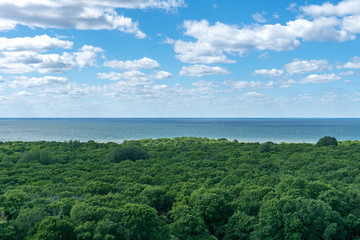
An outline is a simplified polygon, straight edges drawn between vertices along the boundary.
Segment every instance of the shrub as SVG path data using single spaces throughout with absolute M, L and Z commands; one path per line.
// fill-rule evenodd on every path
M 320 147 L 323 146 L 338 146 L 338 143 L 335 137 L 326 136 L 324 137 L 319 139 L 319 141 L 315 144 Z
M 36 161 L 43 165 L 48 165 L 53 163 L 52 157 L 51 156 L 49 152 L 45 150 L 34 149 L 30 151 L 25 153 L 22 158 L 22 162 L 28 163 L 29 162 Z
M 116 163 L 127 160 L 134 161 L 142 159 L 147 159 L 150 157 L 148 153 L 143 149 L 139 147 L 135 146 L 122 146 L 122 147 L 115 149 L 108 154 L 107 159 L 107 160 L 111 162 Z

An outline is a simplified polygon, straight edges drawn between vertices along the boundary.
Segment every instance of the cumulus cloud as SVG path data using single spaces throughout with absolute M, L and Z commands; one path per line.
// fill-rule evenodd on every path
M 331 69 L 331 66 L 329 65 L 327 60 L 297 60 L 290 63 L 284 65 L 284 69 L 291 75 L 296 74 L 302 74 L 312 72 L 317 72 L 329 70 Z
M 305 84 L 309 83 L 320 84 L 333 82 L 338 80 L 341 79 L 340 77 L 333 73 L 331 74 L 326 74 L 320 75 L 316 74 L 312 74 L 301 80 L 300 83 Z
M 85 45 L 77 52 L 73 53 L 65 52 L 61 54 L 55 53 L 47 53 L 48 51 L 60 48 L 63 49 L 68 49 L 72 48 L 73 44 L 71 41 L 66 41 L 51 37 L 47 35 L 42 35 L 40 36 L 19 38 L 6 38 L 4 37 L 0 38 L 0 72 L 7 73 L 21 73 L 21 74 L 30 72 L 49 73 L 60 73 L 75 69 L 79 66 L 81 68 L 96 65 L 97 53 L 104 51 L 101 48 Z
M 79 52 L 74 53 L 76 62 L 80 68 L 93 66 L 96 64 L 97 60 L 97 53 L 101 53 L 104 50 L 98 47 L 97 47 L 86 45 L 84 45 L 80 50 Z
M 115 72 L 103 73 L 98 73 L 97 76 L 100 79 L 106 79 L 116 81 L 122 81 L 127 80 L 125 81 L 142 82 L 148 82 L 155 79 L 167 79 L 172 77 L 172 74 L 164 71 L 155 72 L 154 74 L 146 74 L 142 72 L 138 71 L 126 71 L 128 72 L 119 73 Z
M 353 57 L 350 62 L 345 63 L 343 67 L 343 68 L 352 69 L 360 69 L 360 57 L 356 56 L 357 57 Z
M 359 15 L 351 16 L 347 16 L 343 18 L 342 25 L 342 29 L 356 34 L 360 33 L 360 28 L 359 24 L 360 18 L 360 12 Z
M 305 14 L 310 15 L 314 17 L 323 16 L 329 16 L 333 15 L 341 17 L 342 16 L 358 14 L 360 13 L 360 2 L 357 0 L 344 0 L 335 5 L 329 2 L 326 2 L 321 5 L 317 5 L 313 4 L 306 6 L 300 7 L 300 8 Z
M 0 31 L 4 31 L 11 30 L 15 29 L 16 25 L 16 23 L 12 21 L 0 21 Z
M 63 0 L 55 1 L 44 1 L 32 0 L 12 1 L 6 0 L 0 2 L 0 30 L 7 30 L 14 29 L 18 24 L 30 27 L 74 29 L 87 30 L 96 30 L 100 29 L 117 30 L 127 33 L 135 34 L 139 38 L 143 38 L 147 36 L 139 29 L 138 24 L 130 18 L 118 14 L 115 9 L 120 8 L 140 9 L 149 8 L 155 8 L 169 10 L 175 9 L 184 5 L 183 0 L 139 0 L 135 1 L 121 0 L 117 1 L 109 0 L 100 0 L 84 1 L 86 0 L 72 1 Z
M 230 73 L 225 69 L 218 66 L 210 67 L 211 66 L 201 65 L 193 65 L 191 66 L 183 66 L 179 74 L 183 76 L 198 77 L 200 77 L 212 75 L 225 75 Z
M 154 69 L 160 67 L 160 64 L 156 61 L 152 59 L 145 57 L 144 58 L 136 60 L 130 61 L 131 60 L 123 61 L 113 60 L 104 62 L 104 66 L 112 68 L 119 69 L 126 71 L 142 69 Z
M 277 69 L 273 68 L 274 69 L 266 69 L 256 70 L 255 69 L 254 74 L 259 75 L 261 75 L 267 77 L 276 77 L 280 76 L 284 74 L 284 71 L 282 70 Z
M 19 87 L 24 88 L 35 88 L 49 86 L 59 84 L 64 84 L 68 83 L 68 79 L 64 77 L 49 76 L 39 77 L 41 78 L 32 77 L 32 78 L 24 76 L 19 76 L 21 77 L 16 77 L 15 80 L 11 81 L 9 84 L 10 87 L 17 88 Z
M 160 95 L 164 97 L 163 95 L 172 91 L 167 85 L 163 84 L 154 84 L 155 80 L 172 78 L 170 77 L 174 76 L 171 73 L 163 71 L 156 71 L 150 74 L 146 74 L 142 72 L 138 71 L 130 71 L 126 72 L 120 73 L 115 72 L 103 73 L 98 73 L 97 76 L 100 79 L 108 79 L 117 82 L 109 84 L 104 85 L 104 96 L 113 98 L 124 97 L 132 99 L 137 98 L 156 98 Z
M 229 25 L 219 22 L 212 25 L 206 20 L 196 21 L 185 20 L 183 26 L 185 30 L 184 35 L 192 37 L 196 40 L 194 41 L 172 40 L 167 42 L 174 45 L 174 50 L 177 54 L 176 56 L 180 61 L 190 63 L 232 63 L 235 61 L 228 58 L 226 54 L 231 53 L 235 53 L 242 55 L 246 52 L 253 49 L 264 50 L 286 51 L 296 49 L 301 45 L 300 40 L 309 41 L 345 41 L 354 39 L 354 35 L 344 30 L 337 29 L 341 22 L 338 18 L 330 16 L 331 17 L 323 17 L 312 20 L 303 19 L 301 18 L 288 22 L 284 25 L 278 24 L 253 25 L 240 28 L 235 25 Z
M 306 15 L 308 15 L 315 19 L 323 17 L 336 17 L 340 23 L 339 28 L 344 31 L 351 33 L 356 34 L 360 33 L 360 28 L 359 24 L 360 16 L 360 1 L 356 0 L 345 0 L 340 2 L 337 4 L 333 4 L 329 2 L 324 3 L 321 5 L 317 5 L 313 4 L 301 7 L 301 11 Z
M 244 97 L 263 97 L 264 95 L 264 94 L 256 92 L 247 92 L 242 95 Z
M 36 52 L 28 51 L 22 51 L 18 52 L 0 52 L 0 72 L 7 73 L 25 73 L 37 71 L 38 73 L 63 72 L 75 69 L 76 65 L 73 59 L 73 55 L 68 53 L 58 54 L 40 54 Z
M 217 88 L 220 86 L 216 85 L 213 81 L 209 81 L 199 80 L 201 81 L 194 82 L 193 81 L 192 86 L 197 87 L 191 91 L 192 93 L 200 95 L 207 95 L 207 96 L 214 93 L 218 92 Z
M 67 41 L 61 40 L 57 38 L 53 38 L 47 35 L 40 35 L 33 37 L 26 37 L 20 38 L 22 37 L 12 38 L 0 37 L 0 51 L 25 51 L 29 50 L 39 52 L 43 52 L 59 48 L 67 49 L 71 49 L 73 47 L 73 43 L 71 41 Z
M 275 87 L 275 83 L 274 81 L 270 81 L 266 83 L 265 83 L 258 81 L 259 82 L 251 81 L 232 81 L 230 82 L 225 82 L 224 84 L 230 86 L 231 90 L 235 90 L 252 89 L 270 89 Z
M 170 73 L 165 71 L 158 71 L 153 75 L 154 79 L 168 79 L 173 77 L 173 74 Z
M 97 75 L 99 79 L 106 79 L 115 81 L 120 80 L 140 81 L 148 81 L 149 79 L 146 75 L 146 74 L 139 71 L 130 71 L 126 72 L 120 73 L 115 72 L 103 73 L 98 73 Z

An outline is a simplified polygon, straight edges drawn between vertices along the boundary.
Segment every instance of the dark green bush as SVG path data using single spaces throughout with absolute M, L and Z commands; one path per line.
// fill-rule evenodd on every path
M 135 146 L 122 146 L 122 147 L 115 149 L 108 154 L 107 159 L 107 160 L 111 162 L 116 163 L 127 160 L 134 161 L 142 159 L 147 159 L 150 157 L 148 153 L 143 149 L 139 147 Z
M 338 146 L 338 143 L 336 138 L 334 137 L 326 136 L 324 137 L 319 139 L 319 140 L 316 144 L 316 145 L 321 147 L 322 146 Z
M 34 149 L 30 151 L 25 153 L 23 156 L 21 161 L 26 163 L 34 161 L 36 161 L 43 165 L 48 165 L 53 163 L 52 158 L 49 152 L 44 150 L 36 149 Z

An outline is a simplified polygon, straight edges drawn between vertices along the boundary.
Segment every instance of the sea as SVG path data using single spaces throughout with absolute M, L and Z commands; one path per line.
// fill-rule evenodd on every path
M 324 136 L 331 136 L 340 141 L 349 140 L 360 140 L 360 118 L 241 118 L 0 118 L 0 141 L 53 141 L 62 142 L 72 140 L 77 140 L 84 142 L 91 140 L 98 142 L 115 142 L 120 143 L 127 140 L 185 137 L 204 137 L 214 139 L 225 138 L 229 140 L 236 139 L 241 142 L 264 142 L 271 141 L 277 143 L 285 142 L 290 143 L 315 143 L 320 138 Z

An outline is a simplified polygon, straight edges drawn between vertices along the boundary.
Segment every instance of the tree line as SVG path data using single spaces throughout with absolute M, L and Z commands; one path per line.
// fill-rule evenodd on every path
M 360 239 L 360 141 L 347 141 L 337 142 L 335 138 L 323 137 L 317 144 L 299 143 L 244 143 L 234 140 L 181 137 L 169 139 L 150 139 L 126 141 L 121 144 L 71 141 L 63 142 L 0 142 L 0 240 L 55 240 L 59 239 L 78 240 L 158 240 L 191 240 L 286 239 Z

